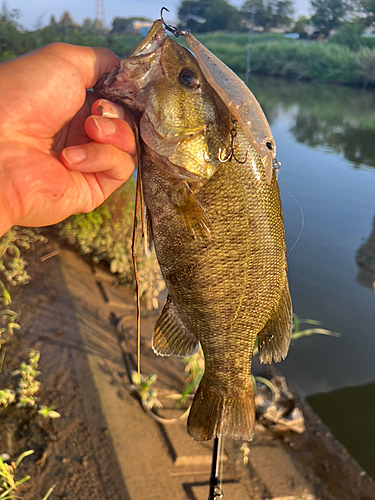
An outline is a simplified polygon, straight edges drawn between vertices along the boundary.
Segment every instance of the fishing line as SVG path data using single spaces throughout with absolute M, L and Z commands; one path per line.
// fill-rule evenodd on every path
M 220 475 L 219 473 L 220 479 L 219 488 L 221 493 L 221 497 L 225 496 L 223 494 L 222 486 L 223 482 L 223 472 L 224 452 L 224 445 L 225 437 L 223 436 L 221 436 L 221 440 L 220 455 L 219 459 L 220 461 Z
M 301 237 L 304 227 L 304 215 L 303 210 L 299 202 L 298 201 L 290 191 L 283 179 L 280 172 L 279 167 L 276 171 L 276 176 L 277 180 L 279 176 L 287 191 L 290 196 L 295 202 L 299 208 L 301 213 L 301 228 L 298 236 L 296 240 L 291 248 L 287 253 L 287 256 L 289 256 L 293 249 L 294 249 L 298 242 Z
M 144 221 L 143 216 L 144 212 L 142 187 L 141 168 L 141 151 L 138 130 L 133 122 L 133 126 L 136 139 L 138 162 L 137 180 L 135 197 L 134 216 L 133 224 L 132 245 L 131 247 L 136 291 L 137 311 L 136 321 L 137 341 L 137 374 L 140 381 L 141 367 L 141 337 L 140 316 L 141 312 L 140 299 L 140 290 L 137 265 L 136 256 L 136 238 L 138 223 L 138 214 L 139 204 L 141 205 L 142 237 L 144 233 Z

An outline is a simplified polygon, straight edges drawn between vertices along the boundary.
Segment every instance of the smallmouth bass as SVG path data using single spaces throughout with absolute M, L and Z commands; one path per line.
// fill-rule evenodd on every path
M 281 361 L 287 354 L 292 326 L 292 311 L 286 271 L 286 252 L 283 220 L 277 180 L 273 171 L 268 183 L 263 161 L 224 102 L 206 80 L 195 57 L 166 34 L 162 22 L 157 20 L 147 36 L 135 50 L 97 84 L 96 89 L 106 98 L 123 105 L 134 116 L 140 136 L 141 170 L 145 208 L 146 246 L 149 253 L 154 243 L 160 267 L 168 289 L 167 301 L 156 324 L 152 342 L 154 351 L 161 355 L 189 356 L 195 353 L 200 342 L 205 356 L 205 372 L 194 399 L 188 420 L 188 431 L 195 440 L 204 441 L 220 435 L 249 441 L 254 433 L 254 388 L 251 373 L 252 352 L 257 338 L 261 362 Z

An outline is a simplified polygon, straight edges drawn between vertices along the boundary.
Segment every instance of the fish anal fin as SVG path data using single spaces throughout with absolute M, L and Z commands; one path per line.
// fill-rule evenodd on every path
M 286 357 L 289 347 L 293 322 L 292 317 L 292 306 L 287 279 L 285 284 L 276 313 L 274 315 L 266 324 L 258 335 L 259 361 L 264 364 L 270 364 L 272 361 L 279 362 Z
M 203 377 L 194 399 L 189 415 L 187 426 L 188 431 L 191 437 L 197 441 L 206 441 L 221 435 L 237 440 L 249 441 L 253 438 L 255 418 L 254 391 L 252 382 L 247 390 L 237 394 L 228 395 L 223 393 L 213 386 L 209 384 L 205 377 Z
M 175 355 L 173 356 L 189 357 L 196 353 L 199 347 L 199 343 L 197 337 L 188 330 L 182 321 L 169 295 L 166 303 L 159 318 L 156 323 L 152 340 L 152 347 L 155 353 L 159 355 L 166 356 Z
M 211 240 L 213 236 L 213 230 L 211 222 L 206 212 L 192 191 L 188 183 L 184 182 L 178 189 L 171 191 L 170 198 L 175 208 L 176 212 L 181 219 L 186 229 L 192 238 L 203 241 L 207 239 Z

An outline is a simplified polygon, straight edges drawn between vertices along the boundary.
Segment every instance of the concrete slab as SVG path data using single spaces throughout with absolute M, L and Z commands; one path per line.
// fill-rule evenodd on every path
M 99 406 L 105 417 L 129 498 L 133 500 L 207 500 L 212 453 L 212 443 L 198 443 L 192 440 L 186 431 L 186 421 L 173 425 L 160 425 L 145 414 L 138 401 L 131 396 L 129 389 L 129 370 L 135 368 L 135 308 L 132 291 L 112 285 L 114 279 L 101 270 L 93 272 L 91 267 L 69 250 L 61 250 L 59 257 L 67 287 L 76 304 L 77 332 L 86 354 L 89 371 L 81 376 L 92 378 L 100 398 Z M 224 459 L 223 476 L 223 487 L 226 498 L 236 500 L 264 500 L 264 492 L 269 493 L 269 499 L 289 500 L 293 497 L 313 500 L 307 485 L 279 444 L 251 444 L 250 463 L 240 474 L 236 468 L 236 454 L 241 443 L 232 443 L 228 440 Z M 166 358 L 157 357 L 150 349 L 150 341 L 156 317 L 142 318 L 142 372 L 146 374 L 157 373 L 161 399 L 168 393 L 182 390 L 184 383 L 184 365 L 180 359 L 174 357 Z M 160 412 L 167 419 L 176 411 L 165 408 Z M 116 322 L 122 315 L 123 319 L 121 330 L 116 331 Z
M 272 499 L 286 499 L 291 496 L 293 498 L 308 500 L 314 500 L 315 498 L 304 478 L 298 471 L 277 440 L 270 443 L 252 444 L 250 448 L 249 460 L 251 465 L 261 479 L 266 485 Z M 273 478 L 272 482 L 268 480 L 271 476 Z

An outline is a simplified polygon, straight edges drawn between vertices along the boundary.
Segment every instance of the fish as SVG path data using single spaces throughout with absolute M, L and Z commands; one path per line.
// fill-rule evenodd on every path
M 157 20 L 143 41 L 109 73 L 104 75 L 95 88 L 103 97 L 123 105 L 133 118 L 139 137 L 139 174 L 142 180 L 145 244 L 147 255 L 154 248 L 168 291 L 167 299 L 153 332 L 152 346 L 157 355 L 189 357 L 195 353 L 201 345 L 205 361 L 205 371 L 192 403 L 187 424 L 188 433 L 197 441 L 206 441 L 219 436 L 248 441 L 253 437 L 255 420 L 254 385 L 251 370 L 253 352 L 257 342 L 261 363 L 281 362 L 288 352 L 292 327 L 292 306 L 288 283 L 284 223 L 277 179 L 274 170 L 268 180 L 265 166 L 259 153 L 226 103 L 207 80 L 194 54 L 167 35 L 162 20 Z

